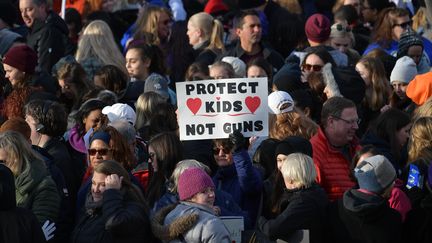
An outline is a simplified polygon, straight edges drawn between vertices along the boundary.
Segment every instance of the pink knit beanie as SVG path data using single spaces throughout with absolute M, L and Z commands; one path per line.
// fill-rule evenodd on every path
M 212 180 L 206 172 L 199 168 L 189 168 L 184 171 L 180 176 L 178 182 L 178 192 L 180 200 L 184 200 L 189 199 L 198 193 L 210 187 L 215 188 Z

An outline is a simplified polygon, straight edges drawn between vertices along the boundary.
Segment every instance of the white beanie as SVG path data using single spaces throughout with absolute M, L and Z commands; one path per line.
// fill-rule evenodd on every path
M 407 56 L 402 56 L 404 57 L 399 58 L 396 63 L 391 73 L 390 80 L 391 83 L 396 82 L 394 81 L 406 83 L 407 84 L 418 74 L 417 69 L 417 67 L 413 59 Z
M 247 66 L 246 65 L 240 58 L 231 56 L 227 56 L 221 59 L 222 63 L 223 62 L 229 63 L 233 68 L 237 77 L 240 78 L 246 77 L 246 70 Z

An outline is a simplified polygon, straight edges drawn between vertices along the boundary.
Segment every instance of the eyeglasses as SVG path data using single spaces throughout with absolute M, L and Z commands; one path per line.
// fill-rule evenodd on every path
M 218 155 L 222 149 L 222 152 L 225 154 L 227 154 L 231 153 L 231 150 L 227 148 L 221 148 L 223 149 L 217 148 L 213 148 L 213 151 L 214 155 Z
M 411 26 L 412 22 L 413 21 L 409 21 L 399 24 L 394 24 L 393 27 L 399 26 L 400 27 L 403 29 L 405 29 Z
M 111 152 L 111 149 L 105 148 L 103 149 L 88 149 L 88 154 L 91 156 L 95 156 L 96 154 L 97 153 L 102 156 L 103 156 L 107 155 L 110 150 Z
M 351 32 L 352 30 L 353 29 L 349 26 L 344 26 L 341 24 L 336 24 L 335 27 L 337 31 L 342 31 Z
M 306 64 L 302 64 L 301 67 L 302 67 L 302 71 L 311 71 L 311 70 L 315 72 L 317 72 L 321 71 L 323 66 L 321 65 L 316 65 Z
M 349 120 L 344 119 L 340 117 L 333 116 L 334 118 L 345 122 L 346 124 L 351 125 L 355 124 L 359 125 L 361 123 L 361 119 Z

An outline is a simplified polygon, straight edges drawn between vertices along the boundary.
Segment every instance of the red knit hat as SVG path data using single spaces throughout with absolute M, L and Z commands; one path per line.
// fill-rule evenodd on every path
M 222 12 L 226 12 L 229 10 L 226 4 L 221 0 L 209 0 L 206 5 L 204 9 L 204 13 L 205 12 L 209 14 L 213 14 Z
M 306 22 L 305 27 L 305 32 L 308 39 L 314 42 L 321 43 L 329 39 L 329 38 L 331 31 L 331 23 L 329 19 L 325 16 L 321 14 L 313 14 L 315 15 L 310 16 Z
M 38 59 L 37 53 L 27 45 L 17 45 L 8 50 L 8 51 L 5 55 L 3 61 L 3 63 L 11 66 L 21 71 L 30 74 L 34 74 Z
M 406 91 L 406 95 L 415 103 L 420 106 L 421 105 L 425 103 L 428 98 L 432 96 L 432 72 L 427 72 L 427 73 L 415 76 L 415 77 L 408 85 Z
M 178 189 L 179 199 L 182 200 L 190 199 L 192 197 L 196 194 L 210 187 L 214 189 L 215 187 L 212 180 L 208 174 L 203 170 L 197 167 L 193 167 L 185 170 L 180 176 L 178 182 Z

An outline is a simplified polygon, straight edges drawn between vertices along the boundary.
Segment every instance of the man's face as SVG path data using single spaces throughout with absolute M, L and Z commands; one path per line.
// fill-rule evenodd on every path
M 47 6 L 44 4 L 39 5 L 41 6 L 37 6 L 34 2 L 33 4 L 33 0 L 20 0 L 19 3 L 19 7 L 23 21 L 27 27 L 32 27 L 36 19 L 45 20 L 47 15 Z
M 352 141 L 355 136 L 355 133 L 358 128 L 358 121 L 359 119 L 357 113 L 357 109 L 354 107 L 350 108 L 345 108 L 342 112 L 340 117 L 328 117 L 328 126 L 326 127 L 326 131 L 331 139 L 336 141 L 330 141 L 330 143 L 336 146 L 342 146 L 347 144 Z
M 260 20 L 257 16 L 253 15 L 248 15 L 243 18 L 244 22 L 242 26 L 242 28 L 237 28 L 236 32 L 240 39 L 241 43 L 245 43 L 254 44 L 259 43 L 261 39 L 262 29 L 261 25 Z

